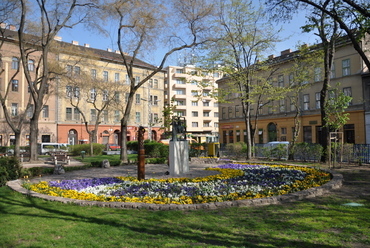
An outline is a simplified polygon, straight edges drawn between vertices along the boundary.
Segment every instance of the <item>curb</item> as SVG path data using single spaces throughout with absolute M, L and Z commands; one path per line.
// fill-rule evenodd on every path
M 10 181 L 5 184 L 13 190 L 25 195 L 51 201 L 56 201 L 68 204 L 70 203 L 82 206 L 92 206 L 116 208 L 129 209 L 143 209 L 159 211 L 160 210 L 187 210 L 210 209 L 215 209 L 231 207 L 241 207 L 262 206 L 292 202 L 305 199 L 312 198 L 323 195 L 330 192 L 331 190 L 341 188 L 343 181 L 343 177 L 341 173 L 329 172 L 332 176 L 332 180 L 321 186 L 301 191 L 288 194 L 270 197 L 251 199 L 231 201 L 196 204 L 156 204 L 142 203 L 120 202 L 109 202 L 91 201 L 81 200 L 59 197 L 55 197 L 38 193 L 24 188 L 22 186 L 22 180 L 19 180 Z

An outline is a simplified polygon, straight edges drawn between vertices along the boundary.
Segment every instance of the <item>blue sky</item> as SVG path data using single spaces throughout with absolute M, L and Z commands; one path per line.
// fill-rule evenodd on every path
M 275 56 L 279 56 L 281 51 L 288 49 L 296 50 L 296 45 L 299 43 L 303 43 L 312 44 L 316 43 L 317 37 L 313 34 L 301 33 L 300 27 L 305 24 L 305 20 L 304 15 L 294 17 L 291 22 L 287 23 L 280 23 L 275 25 L 278 30 L 281 26 L 284 30 L 280 33 L 280 37 L 283 41 L 277 43 L 276 46 L 275 51 L 265 55 L 267 56 L 273 53 Z M 65 29 L 59 34 L 64 42 L 78 41 L 81 46 L 88 43 L 90 47 L 105 50 L 109 48 L 113 50 L 118 50 L 115 37 L 102 37 L 90 31 L 85 30 L 83 26 L 78 26 L 73 29 Z M 159 65 L 160 60 L 164 54 L 168 50 L 164 49 L 161 51 L 156 52 L 153 56 L 152 62 L 147 59 L 143 59 L 146 61 L 154 65 Z M 176 54 L 167 61 L 166 65 L 176 65 Z M 112 27 L 112 33 L 115 33 L 115 29 L 114 31 Z

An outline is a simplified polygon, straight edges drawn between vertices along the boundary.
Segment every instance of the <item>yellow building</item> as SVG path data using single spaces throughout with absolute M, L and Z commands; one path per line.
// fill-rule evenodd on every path
M 340 131 L 343 132 L 343 138 L 345 143 L 351 143 L 362 144 L 369 143 L 369 127 L 370 121 L 366 117 L 369 110 L 369 83 L 370 85 L 369 73 L 362 60 L 349 41 L 343 41 L 337 45 L 331 77 L 331 86 L 335 87 L 339 82 L 340 85 L 338 90 L 353 98 L 350 104 L 346 111 L 349 113 L 349 120 Z M 254 138 L 255 143 L 266 143 L 272 141 L 291 141 L 293 137 L 294 125 L 294 117 L 296 112 L 296 107 L 290 100 L 288 96 L 283 98 L 269 103 L 260 108 L 257 124 L 257 129 L 254 121 L 251 128 L 256 128 L 256 134 Z M 320 91 L 323 83 L 323 68 L 312 68 L 312 80 L 305 82 L 309 86 L 299 94 L 299 106 L 301 110 L 299 117 L 300 123 L 300 130 L 297 142 L 321 143 Z M 220 104 L 220 142 L 224 144 L 242 141 L 246 141 L 245 121 L 242 112 L 241 102 L 238 94 L 230 94 L 229 99 L 230 103 L 224 103 Z M 273 64 L 276 70 L 271 81 L 274 87 L 286 87 L 293 79 L 290 74 L 286 74 L 288 68 L 293 66 L 293 59 L 296 53 L 289 50 L 285 50 L 277 57 L 271 55 L 266 63 Z M 219 88 L 226 90 L 230 86 L 228 77 L 218 81 Z M 253 116 L 259 106 L 252 104 L 251 109 Z M 334 94 L 329 97 L 335 97 Z

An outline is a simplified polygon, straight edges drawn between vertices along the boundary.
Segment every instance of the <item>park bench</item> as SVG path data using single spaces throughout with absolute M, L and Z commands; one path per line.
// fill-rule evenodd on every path
M 66 163 L 66 164 L 70 164 L 70 159 L 66 152 L 54 152 L 50 153 L 54 166 L 54 174 L 64 174 L 65 172 L 64 167 L 63 169 L 63 164 Z

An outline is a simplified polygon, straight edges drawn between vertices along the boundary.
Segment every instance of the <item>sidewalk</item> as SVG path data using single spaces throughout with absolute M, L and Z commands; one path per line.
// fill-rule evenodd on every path
M 34 182 L 56 180 L 92 178 L 97 178 L 123 176 L 130 176 L 137 177 L 138 171 L 137 164 L 132 164 L 130 165 L 116 166 L 114 167 L 112 166 L 108 168 L 97 167 L 93 168 L 77 170 L 73 171 L 67 171 L 66 173 L 58 175 L 57 174 L 47 175 L 31 179 L 30 181 Z M 163 179 L 177 177 L 186 177 L 188 178 L 203 177 L 220 173 L 216 171 L 204 170 L 208 167 L 213 167 L 217 165 L 213 164 L 200 164 L 189 164 L 189 172 L 185 174 L 177 176 L 166 175 L 166 173 L 169 169 L 168 165 L 164 164 L 145 164 L 145 179 L 155 178 L 158 179 Z M 53 168 L 54 164 L 50 161 L 46 161 L 44 162 L 40 161 L 39 163 L 29 163 L 25 162 L 21 165 L 25 168 L 38 167 L 44 167 Z M 84 164 L 82 162 L 72 159 L 69 165 L 65 164 L 64 167 L 81 166 Z

